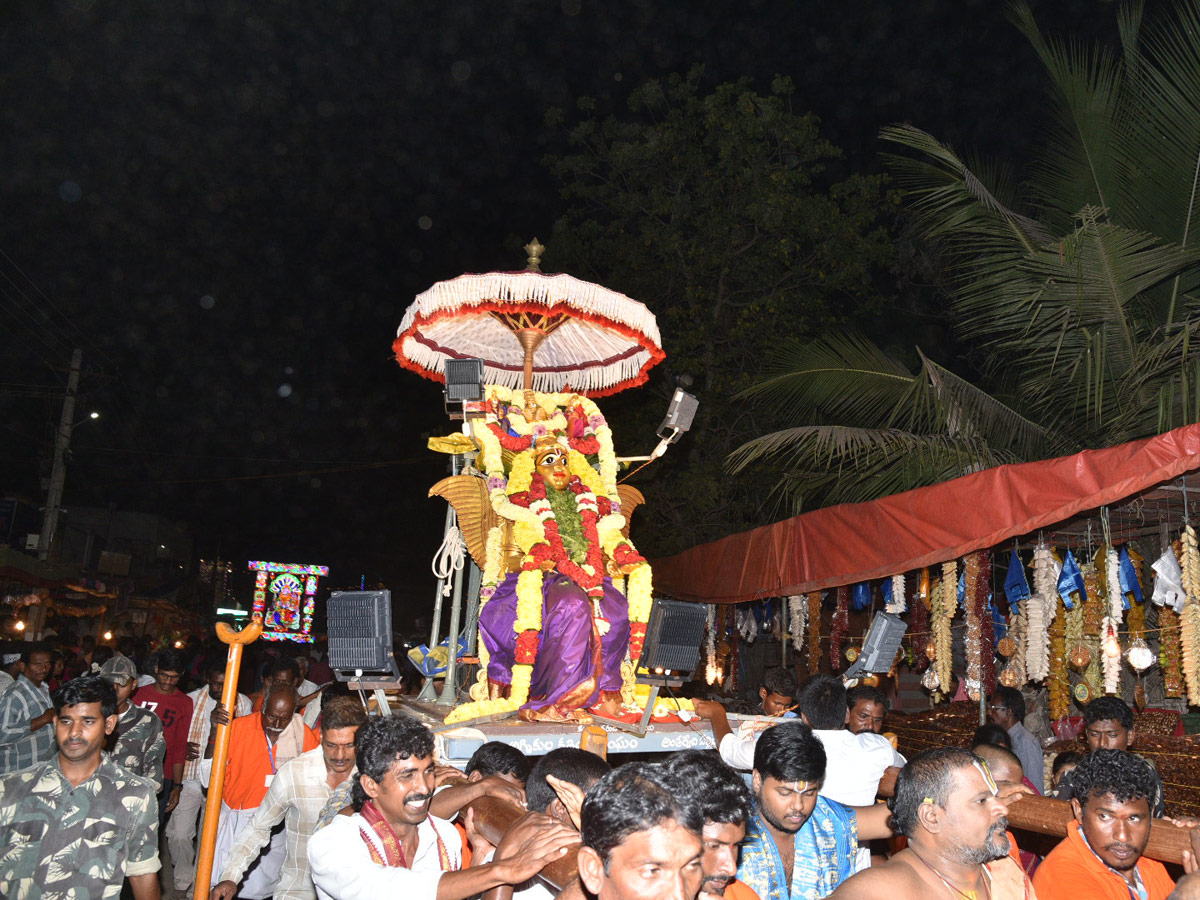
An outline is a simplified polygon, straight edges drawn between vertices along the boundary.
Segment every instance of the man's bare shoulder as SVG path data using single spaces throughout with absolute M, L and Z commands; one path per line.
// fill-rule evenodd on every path
M 906 849 L 884 865 L 872 867 L 856 874 L 841 884 L 830 896 L 830 900 L 925 900 L 927 889 L 923 881 L 905 858 L 910 854 Z

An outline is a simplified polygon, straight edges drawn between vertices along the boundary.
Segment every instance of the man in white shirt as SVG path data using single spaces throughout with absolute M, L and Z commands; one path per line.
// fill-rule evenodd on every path
M 273 894 L 274 900 L 313 900 L 316 896 L 308 864 L 307 847 L 309 839 L 317 829 L 317 821 L 333 790 L 351 777 L 355 766 L 355 738 L 358 730 L 368 718 L 359 699 L 347 696 L 336 698 L 327 703 L 322 723 L 320 747 L 306 752 L 281 766 L 263 800 L 247 826 L 240 832 L 227 857 L 219 882 L 212 890 L 210 900 L 231 900 L 249 867 L 271 840 L 272 829 L 285 822 L 286 851 L 278 884 Z
M 177 893 L 183 895 L 192 885 L 195 874 L 195 847 L 198 820 L 205 804 L 204 788 L 201 782 L 202 755 L 211 731 L 214 710 L 220 710 L 222 715 L 227 715 L 220 703 L 225 681 L 225 660 L 213 660 L 206 669 L 207 685 L 188 693 L 194 707 L 188 733 L 188 747 L 179 801 L 166 825 L 165 834 L 173 864 L 174 884 Z M 249 715 L 251 708 L 249 697 L 239 693 L 236 699 L 235 716 Z
M 503 884 L 518 884 L 566 854 L 569 844 L 578 839 L 570 830 L 553 823 L 524 841 L 519 850 L 509 857 L 503 841 L 496 853 L 505 859 L 461 870 L 461 841 L 452 823 L 430 816 L 428 811 L 435 785 L 432 732 L 409 716 L 372 717 L 356 734 L 356 751 L 359 773 L 351 796 L 358 814 L 338 817 L 310 838 L 307 850 L 317 896 L 322 900 L 374 900 L 381 897 L 465 899 Z

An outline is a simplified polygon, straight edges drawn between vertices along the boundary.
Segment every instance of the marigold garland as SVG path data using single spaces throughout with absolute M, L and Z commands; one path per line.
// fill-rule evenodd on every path
M 1068 715 L 1070 710 L 1070 679 L 1067 671 L 1066 650 L 1066 636 L 1065 615 L 1058 614 L 1048 628 L 1049 642 L 1049 673 L 1047 684 L 1049 699 L 1049 714 L 1052 722 Z
M 808 652 L 809 670 L 812 675 L 819 672 L 821 607 L 820 592 L 813 591 L 807 594 L 806 600 L 808 612 Z
M 1104 593 L 1099 563 L 1102 559 L 1103 548 L 1096 553 L 1092 563 L 1080 566 L 1087 596 L 1082 605 L 1082 645 L 1088 656 L 1088 661 L 1084 668 L 1084 679 L 1093 687 L 1101 683 L 1100 662 L 1100 637 L 1104 606 Z M 1074 650 L 1069 647 L 1069 653 Z
M 1180 633 L 1182 652 L 1182 672 L 1189 704 L 1200 705 L 1200 551 L 1195 530 L 1189 523 L 1185 528 L 1183 539 L 1183 586 L 1186 596 L 1184 608 L 1180 618 Z
M 848 606 L 849 592 L 847 586 L 839 586 L 835 591 L 836 604 L 831 626 L 830 647 L 830 658 L 831 668 L 833 672 L 839 671 L 841 666 L 841 651 L 842 643 L 848 631 Z
M 943 693 L 947 692 L 951 681 L 953 660 L 952 655 L 951 623 L 957 606 L 957 564 L 954 559 L 942 563 L 942 576 L 939 590 L 934 591 L 935 603 L 931 610 L 931 623 L 936 653 L 934 664 L 937 677 L 939 691 Z
M 1181 659 L 1180 621 L 1178 615 L 1168 605 L 1158 609 L 1159 640 L 1160 650 L 1159 658 L 1163 673 L 1164 695 L 1169 698 L 1178 698 L 1183 695 L 1184 687 Z

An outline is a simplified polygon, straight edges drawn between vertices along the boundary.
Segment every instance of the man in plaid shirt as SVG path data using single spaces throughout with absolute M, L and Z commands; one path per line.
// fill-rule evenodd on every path
M 207 685 L 189 693 L 194 708 L 187 737 L 187 757 L 179 802 L 167 824 L 165 833 L 174 868 L 174 887 L 178 894 L 185 894 L 193 883 L 195 874 L 195 844 L 198 820 L 205 803 L 204 790 L 201 781 L 201 758 L 209 737 L 215 715 L 223 721 L 228 721 L 227 714 L 220 702 L 225 682 L 225 661 L 215 659 L 208 664 L 206 672 Z M 234 715 L 238 717 L 251 714 L 251 702 L 247 696 L 238 693 Z
M 23 770 L 49 760 L 53 754 L 54 744 L 53 723 L 55 716 L 49 692 L 44 682 L 51 669 L 51 654 L 39 645 L 29 644 L 21 649 L 25 668 L 11 687 L 0 696 L 0 775 Z
M 366 722 L 366 714 L 359 700 L 348 696 L 334 698 L 327 702 L 323 711 L 320 747 L 304 753 L 281 766 L 257 811 L 231 848 L 218 883 L 210 895 L 211 900 L 229 900 L 237 894 L 238 885 L 251 864 L 270 841 L 272 830 L 281 823 L 285 823 L 286 852 L 278 884 L 273 895 L 274 900 L 315 900 L 316 892 L 312 881 L 307 854 L 308 839 L 316 829 L 320 814 L 335 789 L 352 778 L 355 768 L 355 738 L 359 727 Z

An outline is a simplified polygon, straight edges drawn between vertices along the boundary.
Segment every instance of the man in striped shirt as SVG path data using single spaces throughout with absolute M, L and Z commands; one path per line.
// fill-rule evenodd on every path
M 208 740 L 214 719 L 227 721 L 227 713 L 220 703 L 225 681 L 225 660 L 210 661 L 206 671 L 207 685 L 189 693 L 194 708 L 187 737 L 187 756 L 179 802 L 167 824 L 165 833 L 174 868 L 174 884 L 177 894 L 184 894 L 193 884 L 195 873 L 195 845 L 198 819 L 205 803 L 204 791 L 201 781 L 202 754 Z M 251 711 L 251 703 L 248 696 L 238 693 L 234 716 L 248 715 Z
M 230 851 L 220 877 L 210 896 L 211 900 L 229 900 L 235 896 L 240 882 L 251 864 L 270 841 L 273 828 L 285 823 L 285 855 L 279 880 L 273 895 L 274 900 L 315 900 L 316 893 L 311 876 L 307 853 L 308 840 L 317 828 L 318 819 L 333 790 L 348 780 L 355 770 L 355 737 L 359 727 L 366 722 L 366 714 L 359 700 L 352 697 L 338 697 L 326 702 L 322 722 L 320 747 L 304 753 L 281 766 L 257 811 L 241 832 Z
M 56 713 L 51 704 L 50 694 L 44 682 L 50 671 L 52 655 L 39 645 L 29 644 L 22 648 L 22 658 L 26 667 L 11 687 L 0 696 L 0 775 L 22 770 L 47 761 L 52 757 L 54 749 L 53 723 Z

